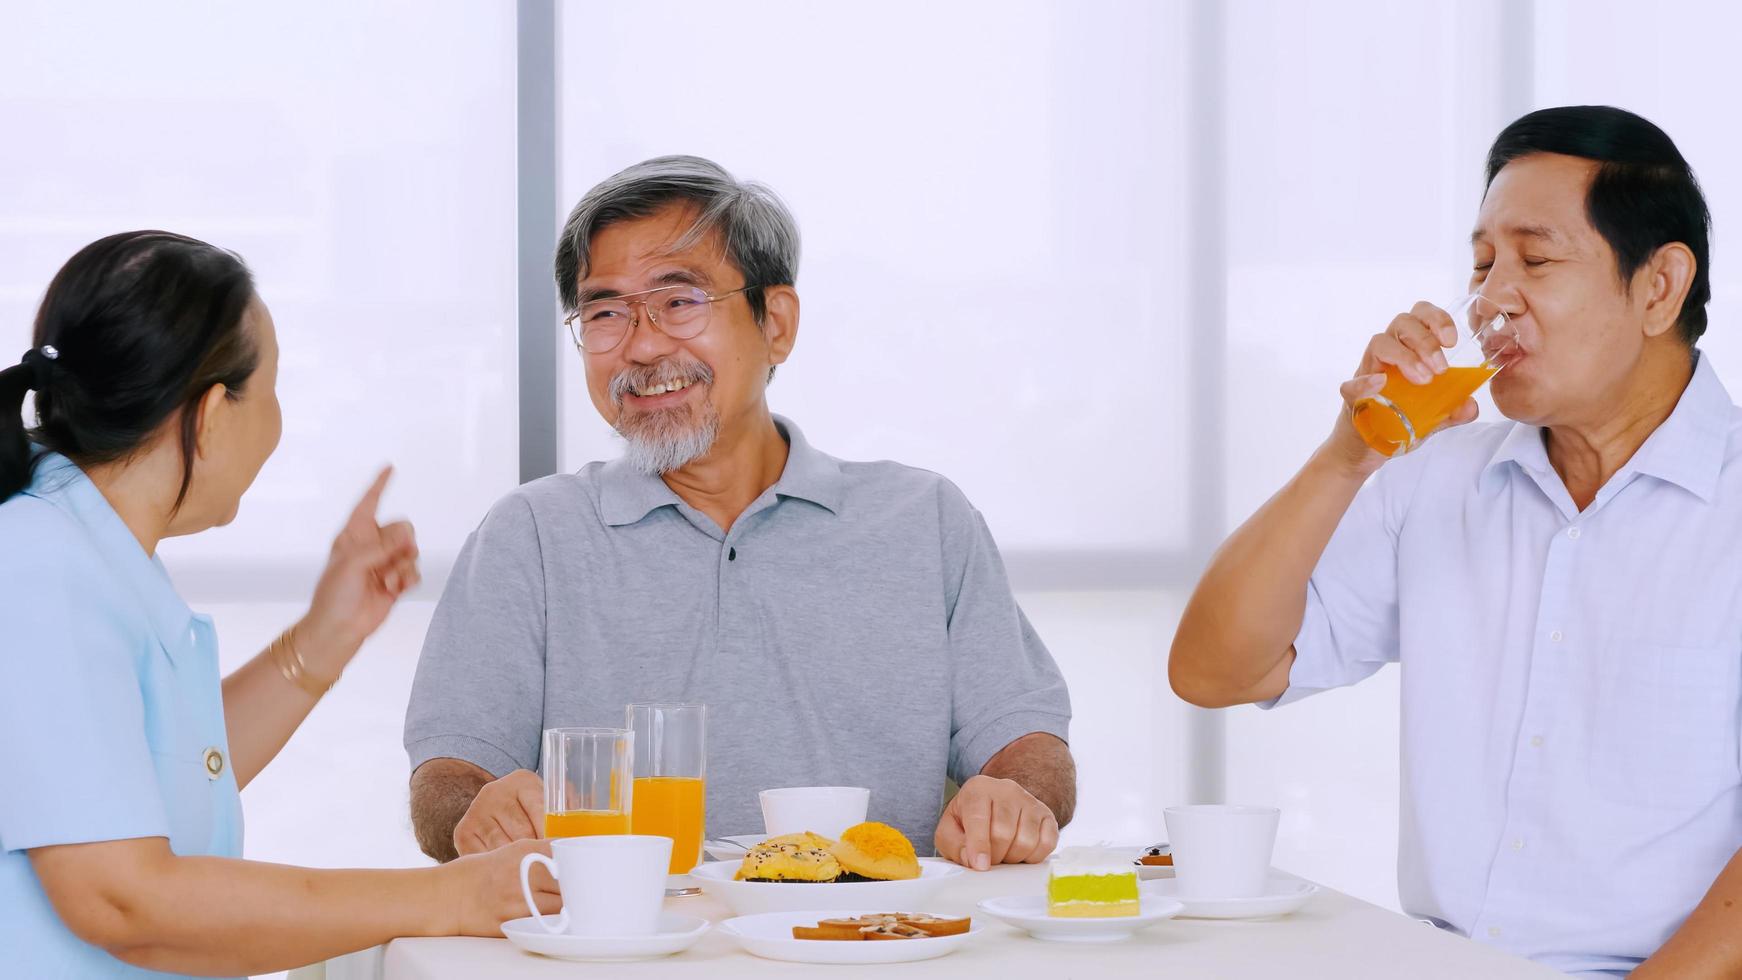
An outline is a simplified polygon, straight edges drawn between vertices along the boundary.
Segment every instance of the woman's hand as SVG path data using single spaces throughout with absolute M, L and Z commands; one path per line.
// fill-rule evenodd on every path
M 520 883 L 520 866 L 526 854 L 537 853 L 550 856 L 550 842 L 543 840 L 521 840 L 484 853 L 461 857 L 437 869 L 447 886 L 446 890 L 438 893 L 450 918 L 446 934 L 501 937 L 500 924 L 507 920 L 524 917 L 530 913 Z M 554 915 L 562 910 L 562 900 L 556 881 L 544 867 L 534 866 L 528 882 L 541 914 Z
M 309 612 L 293 629 L 292 641 L 321 680 L 335 678 L 368 636 L 380 627 L 398 598 L 421 581 L 416 562 L 419 554 L 412 525 L 403 521 L 381 526 L 375 521 L 380 499 L 393 470 L 385 468 L 356 506 L 334 542 L 327 565 L 315 589 Z

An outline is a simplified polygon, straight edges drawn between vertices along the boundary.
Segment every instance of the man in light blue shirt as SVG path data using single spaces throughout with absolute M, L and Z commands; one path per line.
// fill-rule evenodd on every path
M 1524 353 L 1491 382 L 1495 405 L 1512 420 L 1442 431 L 1417 451 L 1389 462 L 1364 445 L 1346 416 L 1295 479 L 1233 535 L 1204 577 L 1181 623 L 1169 668 L 1176 691 L 1200 705 L 1280 704 L 1364 679 L 1390 661 L 1402 665 L 1401 899 L 1406 912 L 1568 972 L 1639 977 L 1733 975 L 1742 968 L 1742 906 L 1742 685 L 1742 416 L 1696 344 L 1706 326 L 1708 213 L 1691 171 L 1666 134 L 1638 116 L 1604 106 L 1532 112 L 1503 131 L 1489 154 L 1487 192 L 1475 225 L 1472 287 L 1506 310 Z M 1453 323 L 1443 311 L 1420 303 L 1370 342 L 1361 369 L 1341 390 L 1349 405 L 1379 392 L 1388 369 L 1419 385 L 1445 370 Z M 1471 422 L 1477 407 L 1467 401 L 1449 422 Z

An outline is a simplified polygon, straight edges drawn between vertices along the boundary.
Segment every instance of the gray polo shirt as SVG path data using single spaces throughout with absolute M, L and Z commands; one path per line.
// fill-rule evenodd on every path
M 623 725 L 625 703 L 650 700 L 700 701 L 708 704 L 708 833 L 713 836 L 761 832 L 758 790 L 784 785 L 862 785 L 872 789 L 870 817 L 896 825 L 929 854 L 947 777 L 964 782 L 1010 741 L 1033 731 L 1067 738 L 1069 698 L 1061 673 L 1015 602 L 987 524 L 955 486 L 937 474 L 889 462 L 842 462 L 811 447 L 792 423 L 776 418 L 791 447 L 783 475 L 725 532 L 658 480 L 614 460 L 526 484 L 496 504 L 464 546 L 428 631 L 410 700 L 404 740 L 413 768 L 436 756 L 465 759 L 498 776 L 520 768 L 538 771 L 543 728 Z

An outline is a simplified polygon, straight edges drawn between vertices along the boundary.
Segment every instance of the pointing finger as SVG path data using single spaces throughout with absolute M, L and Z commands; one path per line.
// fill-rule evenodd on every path
M 370 487 L 356 505 L 347 522 L 347 530 L 367 529 L 372 530 L 376 527 L 375 517 L 378 511 L 381 498 L 393 472 L 393 466 L 387 466 L 381 470 Z

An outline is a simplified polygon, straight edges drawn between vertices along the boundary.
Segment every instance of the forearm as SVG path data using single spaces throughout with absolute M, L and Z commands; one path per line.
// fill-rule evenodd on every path
M 1635 979 L 1729 977 L 1742 975 L 1742 851 L 1738 851 L 1718 876 L 1703 899 L 1676 933 L 1632 974 Z
M 998 752 L 981 770 L 981 775 L 1012 780 L 1049 807 L 1061 828 L 1067 825 L 1073 817 L 1076 798 L 1076 766 L 1067 744 L 1051 734 L 1036 732 L 1020 737 Z
M 470 763 L 450 758 L 439 758 L 426 761 L 412 774 L 410 797 L 413 828 L 420 847 L 426 855 L 440 862 L 452 861 L 458 856 L 454 839 L 455 829 L 480 791 L 492 778 L 488 772 Z
M 1181 618 L 1171 650 L 1169 672 L 1173 689 L 1184 699 L 1206 707 L 1219 707 L 1277 696 L 1285 687 L 1293 640 L 1304 616 L 1306 589 L 1312 573 L 1338 525 L 1364 482 L 1365 475 L 1322 448 L 1286 485 L 1232 535 L 1212 559 Z
M 379 944 L 397 936 L 450 934 L 458 931 L 444 869 L 376 871 L 307 869 L 222 858 L 177 857 L 160 838 L 154 848 L 137 841 L 108 842 L 113 855 L 112 873 L 72 895 L 49 894 L 64 919 L 83 937 L 131 965 L 180 973 L 246 975 L 289 969 Z M 33 860 L 55 861 L 53 853 L 33 853 Z M 84 903 L 83 909 L 67 909 L 66 902 Z
M 276 757 L 320 698 L 286 677 L 269 650 L 263 651 L 223 680 L 223 700 L 232 767 L 239 787 L 244 787 Z M 355 648 L 325 640 L 299 624 L 287 633 L 312 677 L 321 681 L 335 679 L 356 652 Z

